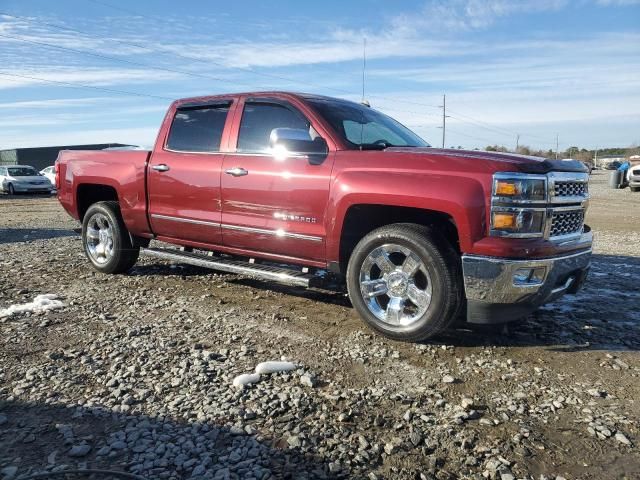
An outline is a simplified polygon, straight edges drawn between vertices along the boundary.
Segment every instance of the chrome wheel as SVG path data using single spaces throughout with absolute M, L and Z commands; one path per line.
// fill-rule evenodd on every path
M 96 213 L 88 220 L 85 237 L 85 243 L 87 251 L 92 261 L 101 265 L 107 263 L 113 257 L 114 251 L 114 238 L 113 229 L 107 216 L 100 213 Z
M 427 311 L 431 303 L 432 295 L 432 284 L 430 276 L 425 265 L 417 254 L 407 247 L 396 244 L 385 244 L 372 250 L 365 259 L 360 269 L 359 279 L 360 289 L 364 301 L 370 312 L 383 322 L 392 326 L 408 327 L 420 319 Z

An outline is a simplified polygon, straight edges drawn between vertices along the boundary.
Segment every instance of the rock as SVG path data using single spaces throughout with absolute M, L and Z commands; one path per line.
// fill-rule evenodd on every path
M 587 390 L 587 393 L 591 396 L 598 398 L 602 398 L 606 396 L 606 392 L 600 390 L 595 388 Z
M 504 470 L 500 472 L 500 480 L 515 480 L 515 476 L 508 470 Z
M 617 432 L 614 438 L 619 442 L 625 445 L 630 445 L 631 443 L 629 439 L 621 432 Z
M 83 457 L 87 455 L 91 450 L 91 446 L 87 444 L 82 444 L 80 445 L 76 445 L 72 447 L 68 453 L 69 456 L 74 457 Z
M 397 446 L 393 443 L 389 442 L 385 444 L 384 448 L 385 454 L 386 452 L 389 456 L 397 451 Z
M 453 376 L 449 375 L 446 375 L 442 377 L 442 382 L 445 383 L 449 384 L 457 382 L 456 381 L 456 380 Z
M 18 470 L 18 467 L 14 466 L 7 466 L 9 467 L 5 467 L 0 470 L 0 474 L 2 475 L 2 480 L 13 480 Z
M 6 415 L 2 414 L 0 414 L 0 425 L 3 425 L 7 423 L 8 421 L 8 419 Z
M 305 386 L 312 388 L 315 388 L 318 384 L 318 382 L 315 376 L 311 375 L 312 374 L 304 373 L 300 378 L 300 383 Z
M 409 437 L 410 441 L 413 445 L 417 447 L 422 441 L 422 437 L 420 433 L 415 431 L 414 431 L 410 433 Z
M 294 436 L 290 436 L 287 440 L 287 444 L 288 442 L 289 446 L 294 448 L 299 447 L 303 444 L 302 443 L 299 437 L 300 436 L 292 435 Z
M 338 421 L 341 422 L 346 422 L 350 420 L 351 418 L 350 414 L 347 412 L 343 413 L 341 413 L 338 417 Z
M 461 402 L 461 407 L 466 410 L 472 407 L 474 403 L 473 399 L 472 399 L 468 397 L 464 397 Z

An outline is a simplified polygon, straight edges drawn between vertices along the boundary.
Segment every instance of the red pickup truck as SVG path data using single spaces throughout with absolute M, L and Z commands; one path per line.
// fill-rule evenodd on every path
M 60 202 L 72 216 L 82 222 L 83 249 L 96 270 L 106 273 L 127 272 L 141 254 L 307 287 L 323 286 L 330 277 L 347 287 L 352 304 L 368 326 L 391 338 L 417 342 L 440 332 L 460 318 L 472 323 L 497 323 L 519 318 L 565 293 L 574 293 L 582 286 L 590 266 L 592 234 L 584 219 L 588 201 L 588 173 L 582 163 L 477 151 L 435 149 L 397 121 L 365 105 L 329 97 L 281 92 L 263 92 L 189 98 L 173 102 L 164 118 L 153 151 L 63 151 L 56 162 L 56 185 Z M 152 243 L 151 239 L 180 247 Z

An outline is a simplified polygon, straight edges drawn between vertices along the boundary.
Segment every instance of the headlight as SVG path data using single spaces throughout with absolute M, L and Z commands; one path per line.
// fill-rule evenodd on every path
M 546 209 L 499 207 L 493 207 L 491 213 L 491 234 L 497 236 L 505 236 L 525 238 L 532 237 L 539 237 L 543 235 L 544 231 L 546 215 Z
M 532 202 L 546 202 L 547 198 L 547 181 L 546 176 L 521 174 L 499 173 L 494 175 L 493 180 L 493 189 L 492 193 L 494 200 L 517 203 Z
M 490 226 L 490 235 L 518 238 L 532 238 L 544 236 L 546 220 L 546 204 L 548 200 L 548 192 L 547 175 L 542 175 L 500 172 L 493 175 Z

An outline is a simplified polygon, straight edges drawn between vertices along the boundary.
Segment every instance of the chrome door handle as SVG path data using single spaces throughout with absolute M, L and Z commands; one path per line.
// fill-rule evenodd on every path
M 160 172 L 164 172 L 170 170 L 170 168 L 168 165 L 164 164 L 161 164 L 157 165 L 153 165 L 151 168 L 155 170 Z
M 248 175 L 249 172 L 243 168 L 239 167 L 235 167 L 230 169 L 225 170 L 225 173 L 233 176 L 236 177 Z

